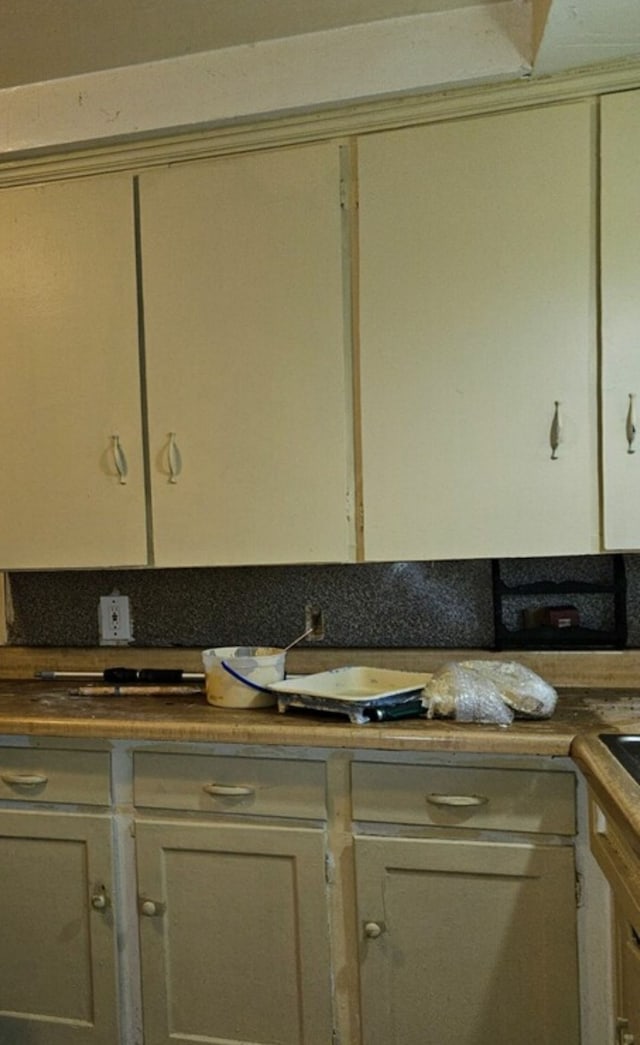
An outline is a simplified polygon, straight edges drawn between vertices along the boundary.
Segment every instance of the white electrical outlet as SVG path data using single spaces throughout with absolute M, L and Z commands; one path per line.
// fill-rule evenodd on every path
M 133 638 L 133 632 L 129 598 L 115 592 L 108 596 L 100 597 L 98 614 L 99 626 L 100 645 L 125 645 L 131 642 Z

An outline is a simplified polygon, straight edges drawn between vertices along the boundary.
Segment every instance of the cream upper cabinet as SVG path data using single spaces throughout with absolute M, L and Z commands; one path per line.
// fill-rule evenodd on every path
M 595 259 L 595 110 L 589 101 L 532 110 L 477 117 L 365 136 L 359 141 L 361 400 L 365 559 L 371 560 L 527 556 L 598 551 L 597 386 Z
M 147 556 L 141 423 L 133 195 L 131 177 L 117 174 L 0 190 L 0 280 L 3 318 L 2 379 L 0 387 L 0 484 L 3 508 L 0 514 L 0 568 L 79 567 L 144 564 Z
M 352 558 L 350 382 L 346 346 L 349 325 L 343 266 L 343 224 L 340 147 L 331 143 L 194 162 L 143 174 L 139 181 L 154 560 L 160 566 L 342 561 Z
M 640 91 L 602 97 L 601 103 L 601 193 L 602 375 L 603 520 L 604 545 L 608 550 L 640 548 L 640 441 L 636 433 L 640 391 L 640 301 L 638 297 L 640 274 L 640 200 L 637 189 L 640 160 Z

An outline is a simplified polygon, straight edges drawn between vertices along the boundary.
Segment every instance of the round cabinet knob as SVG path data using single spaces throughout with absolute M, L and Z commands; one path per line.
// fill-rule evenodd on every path
M 93 908 L 98 911 L 104 911 L 108 906 L 108 901 L 107 896 L 103 893 L 96 893 L 91 898 L 91 904 Z
M 374 922 L 367 922 L 364 926 L 364 932 L 366 937 L 373 939 L 377 938 L 381 935 L 383 931 L 383 927 L 381 924 Z
M 140 913 L 148 917 L 154 917 L 158 912 L 158 905 L 153 901 L 148 899 L 143 901 L 140 906 Z

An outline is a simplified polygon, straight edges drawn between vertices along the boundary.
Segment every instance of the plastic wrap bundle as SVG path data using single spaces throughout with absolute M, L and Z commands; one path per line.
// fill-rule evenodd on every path
M 532 718 L 546 718 L 552 716 L 557 700 L 557 691 L 533 671 L 515 662 L 475 660 L 448 663 L 435 673 L 424 688 L 422 700 L 427 710 L 427 717 L 452 717 L 459 721 L 509 725 L 515 717 Z

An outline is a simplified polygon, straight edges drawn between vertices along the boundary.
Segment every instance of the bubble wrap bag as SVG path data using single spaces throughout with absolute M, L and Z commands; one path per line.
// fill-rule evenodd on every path
M 422 701 L 427 710 L 427 717 L 453 717 L 458 721 L 509 725 L 515 717 L 544 718 L 552 716 L 557 700 L 557 691 L 535 673 L 518 663 L 486 660 L 447 663 L 431 677 L 423 692 Z

